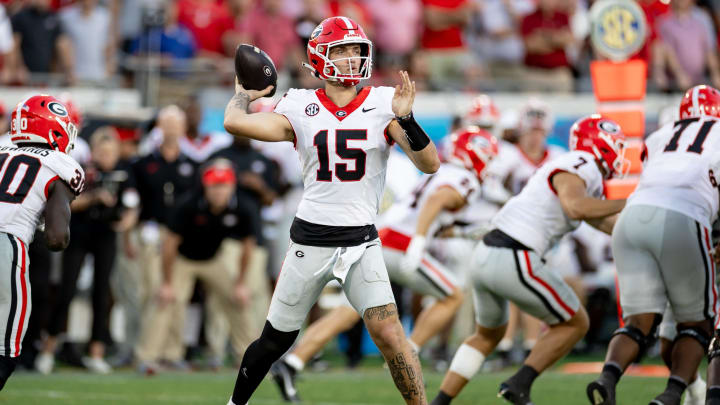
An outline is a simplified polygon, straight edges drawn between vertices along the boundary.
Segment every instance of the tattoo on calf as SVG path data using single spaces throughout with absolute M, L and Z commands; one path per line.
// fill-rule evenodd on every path
M 405 399 L 424 398 L 424 393 L 422 376 L 413 366 L 412 359 L 408 362 L 407 362 L 403 353 L 398 353 L 388 361 L 389 369 L 394 382 L 401 394 Z
M 367 320 L 371 320 L 376 319 L 379 321 L 381 321 L 391 317 L 397 314 L 396 304 L 389 304 L 387 305 L 370 308 L 365 310 L 364 317 Z

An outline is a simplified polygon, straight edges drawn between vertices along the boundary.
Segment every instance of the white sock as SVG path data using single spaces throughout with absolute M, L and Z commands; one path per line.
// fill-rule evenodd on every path
M 697 391 L 705 392 L 707 388 L 707 386 L 705 382 L 699 374 L 698 374 L 696 378 L 693 382 L 688 385 L 687 389 L 688 391 L 692 391 L 694 393 Z
M 499 351 L 510 351 L 513 347 L 513 343 L 514 343 L 512 339 L 509 339 L 503 338 L 499 343 L 497 347 L 498 352 Z
M 412 339 L 408 339 L 408 341 L 412 348 L 416 353 L 419 353 L 420 351 L 420 346 L 417 345 Z
M 296 371 L 300 371 L 304 370 L 305 362 L 296 355 L 292 353 L 291 353 L 286 356 L 285 355 L 284 361 Z

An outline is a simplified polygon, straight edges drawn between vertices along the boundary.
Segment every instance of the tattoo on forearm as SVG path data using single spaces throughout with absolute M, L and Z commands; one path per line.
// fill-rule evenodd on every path
M 390 372 L 395 384 L 403 397 L 408 400 L 415 399 L 425 399 L 424 385 L 421 372 L 419 370 L 419 361 L 415 358 L 407 362 L 403 353 L 398 353 L 392 358 L 388 360 L 388 364 Z
M 371 320 L 376 319 L 380 321 L 384 320 L 392 316 L 396 315 L 397 311 L 395 303 L 382 306 L 366 309 L 363 317 L 367 320 Z
M 248 107 L 250 102 L 250 98 L 248 94 L 244 93 L 238 93 L 231 99 L 230 104 L 235 108 L 241 109 L 247 113 L 248 112 Z

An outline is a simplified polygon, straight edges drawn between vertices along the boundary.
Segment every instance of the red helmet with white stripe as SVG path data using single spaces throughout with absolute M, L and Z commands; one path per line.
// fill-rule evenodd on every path
M 700 85 L 690 88 L 685 94 L 680 104 L 679 113 L 680 119 L 705 116 L 711 116 L 720 118 L 720 91 L 710 86 L 704 85 Z
M 629 169 L 629 165 L 624 157 L 625 151 L 625 136 L 617 123 L 599 114 L 594 114 L 577 120 L 571 127 L 569 141 L 570 150 L 574 151 L 578 150 L 588 152 L 594 155 L 596 160 L 605 169 L 606 175 L 606 179 L 612 178 L 614 174 L 619 174 L 624 175 L 626 170 Z
M 346 86 L 356 86 L 360 81 L 370 77 L 372 68 L 372 42 L 368 39 L 363 30 L 358 24 L 349 18 L 340 16 L 325 19 L 313 30 L 307 45 L 308 63 L 302 64 L 311 70 L 316 77 L 325 80 L 337 81 Z M 360 44 L 361 51 L 360 56 L 351 56 L 332 60 L 329 58 L 331 48 L 348 44 Z M 337 64 L 339 62 L 346 62 L 349 67 L 349 72 L 343 73 Z M 359 65 L 357 69 L 353 69 L 353 63 L 359 58 Z
M 496 126 L 500 119 L 500 113 L 497 107 L 491 98 L 485 94 L 481 94 L 473 100 L 470 108 L 467 112 L 463 119 L 466 125 L 474 125 L 486 129 L 491 129 Z
M 448 155 L 448 162 L 460 165 L 474 172 L 479 179 L 483 179 L 485 175 L 485 170 L 490 161 L 496 157 L 498 153 L 498 143 L 496 138 L 489 132 L 476 126 L 468 126 L 458 130 L 451 135 L 450 149 Z
M 54 150 L 67 153 L 72 149 L 77 133 L 77 127 L 70 117 L 66 106 L 54 97 L 42 94 L 33 96 L 19 103 L 12 113 L 11 120 L 11 141 L 18 146 L 32 144 L 48 145 Z

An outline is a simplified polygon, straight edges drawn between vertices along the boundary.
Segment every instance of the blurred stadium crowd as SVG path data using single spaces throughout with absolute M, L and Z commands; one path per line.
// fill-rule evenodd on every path
M 407 68 L 421 90 L 590 91 L 589 62 L 594 58 L 589 42 L 591 0 L 166 0 L 0 0 L 0 85 L 72 85 L 137 86 L 150 71 L 159 72 L 167 79 L 232 84 L 232 56 L 238 42 L 253 43 L 266 51 L 292 86 L 318 87 L 307 74 L 299 74 L 304 46 L 315 25 L 330 15 L 345 15 L 357 21 L 374 41 L 376 57 L 371 85 L 394 83 L 394 71 Z M 672 91 L 703 83 L 720 86 L 720 68 L 717 55 L 720 19 L 720 0 L 637 0 L 647 16 L 650 35 L 645 47 L 634 56 L 648 62 L 651 91 Z
M 590 91 L 589 61 L 594 58 L 588 44 L 588 1 L 577 0 L 0 0 L 0 86 L 83 86 L 144 89 L 153 74 L 159 75 L 165 99 L 153 101 L 162 107 L 150 122 L 112 123 L 86 118 L 67 94 L 63 100 L 84 124 L 83 139 L 71 154 L 87 169 L 87 190 L 73 205 L 71 246 L 61 255 L 50 254 L 39 241 L 31 245 L 33 310 L 22 356 L 25 366 L 49 374 L 56 359 L 101 373 L 130 364 L 148 375 L 168 368 L 190 370 L 198 358 L 202 367 L 217 368 L 240 355 L 262 328 L 274 283 L 289 241 L 288 231 L 303 188 L 298 159 L 291 144 L 260 144 L 201 129 L 204 109 L 194 92 L 201 86 L 233 86 L 232 56 L 238 42 L 254 43 L 271 55 L 281 74 L 282 87 L 318 87 L 321 83 L 299 69 L 308 36 L 321 20 L 332 15 L 346 15 L 361 23 L 374 43 L 376 55 L 371 85 L 395 85 L 397 69 L 408 69 L 420 89 L 444 91 Z M 650 90 L 673 91 L 708 81 L 720 88 L 718 53 L 719 0 L 638 0 L 648 16 L 651 40 L 635 57 L 647 60 Z M 583 225 L 551 255 L 589 308 L 592 326 L 583 348 L 604 347 L 614 326 L 613 271 L 608 238 Z M 540 166 L 551 151 L 545 141 L 553 126 L 553 112 L 539 100 L 531 100 L 508 122 L 500 122 L 502 112 L 486 97 L 481 97 L 454 125 L 477 123 L 516 145 L 526 164 Z M 509 196 L 518 192 L 525 183 L 507 167 L 497 169 L 498 179 L 471 221 L 488 220 Z M 408 194 L 418 173 L 399 152 L 391 155 L 386 206 Z M 531 347 L 541 326 L 519 320 L 515 322 L 527 331 L 521 340 L 512 335 L 500 345 L 503 362 L 517 361 Z M 433 250 L 459 273 L 471 241 L 440 240 Z M 407 320 L 418 314 L 424 299 L 398 290 L 396 295 Z M 351 365 L 363 357 L 361 324 L 350 335 L 347 351 Z M 447 335 L 431 353 L 441 366 L 448 358 Z M 460 328 L 472 326 L 469 303 L 457 322 Z M 0 105 L 0 133 L 6 133 L 10 113 Z M 269 111 L 273 106 L 262 99 L 250 108 Z M 89 306 L 78 305 L 77 294 L 88 298 Z

